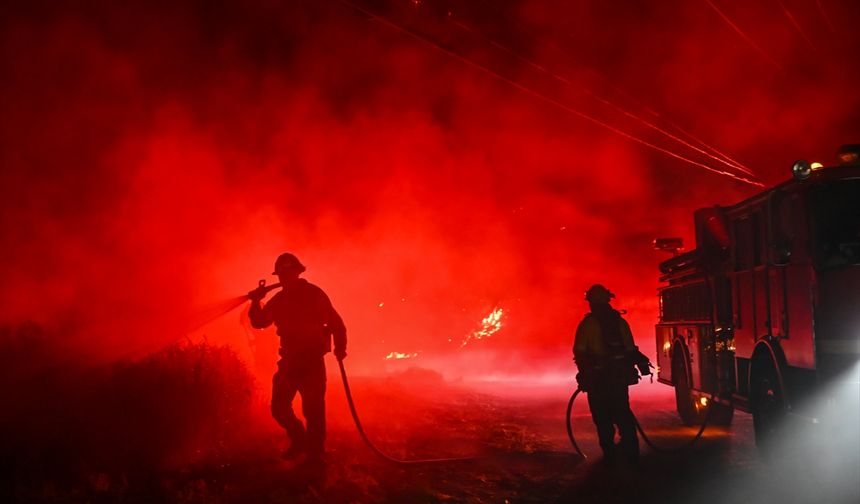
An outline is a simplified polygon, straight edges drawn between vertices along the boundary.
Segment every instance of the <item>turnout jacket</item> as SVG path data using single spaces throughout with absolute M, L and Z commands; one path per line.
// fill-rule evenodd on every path
M 346 330 L 343 321 L 332 305 L 327 295 L 318 287 L 303 279 L 299 279 L 277 292 L 263 307 L 258 303 L 252 303 L 249 313 L 251 324 L 254 328 L 262 329 L 274 323 L 280 338 L 280 356 L 285 357 L 319 357 L 332 350 L 331 344 L 333 338 L 335 351 L 346 351 Z
M 621 317 L 619 312 L 607 305 L 605 309 L 597 310 L 587 314 L 577 327 L 573 348 L 574 359 L 579 370 L 605 367 L 614 359 L 626 358 L 639 353 L 638 349 L 635 344 L 629 324 Z

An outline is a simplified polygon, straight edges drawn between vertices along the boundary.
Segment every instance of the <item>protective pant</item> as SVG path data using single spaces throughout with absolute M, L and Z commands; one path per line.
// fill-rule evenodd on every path
M 635 421 L 629 405 L 628 385 L 620 380 L 600 380 L 590 385 L 588 392 L 588 401 L 593 421 L 596 426 L 600 445 L 606 458 L 611 459 L 615 457 L 617 450 L 630 461 L 638 461 L 639 447 Z M 617 425 L 620 441 L 616 449 L 614 440 Z
M 326 372 L 323 356 L 298 359 L 281 359 L 278 363 L 278 369 L 273 378 L 271 410 L 274 418 L 285 430 L 292 443 L 304 448 L 310 456 L 322 456 L 326 435 L 325 408 Z M 292 404 L 297 392 L 301 395 L 302 405 L 302 412 L 307 424 L 307 429 L 295 415 Z

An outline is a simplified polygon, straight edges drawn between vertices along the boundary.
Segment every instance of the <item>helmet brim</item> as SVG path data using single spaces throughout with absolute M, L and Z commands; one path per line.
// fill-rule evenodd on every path
M 280 272 L 286 272 L 290 271 L 293 272 L 297 272 L 300 274 L 306 271 L 306 267 L 301 264 L 297 264 L 293 265 L 284 265 Z M 275 275 L 279 275 L 279 271 L 277 269 L 271 274 Z

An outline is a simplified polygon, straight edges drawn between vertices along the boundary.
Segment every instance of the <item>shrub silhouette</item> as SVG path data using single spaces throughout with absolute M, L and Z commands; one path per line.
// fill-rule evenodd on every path
M 250 429 L 255 384 L 245 365 L 231 348 L 206 344 L 174 344 L 143 358 L 98 365 L 85 365 L 57 355 L 51 336 L 32 324 L 0 328 L 0 381 L 3 391 L 0 397 L 0 469 L 6 490 L 18 495 L 31 495 L 47 483 L 66 488 L 92 483 L 93 475 L 101 475 L 97 484 L 149 477 L 161 471 L 176 469 L 197 463 L 219 461 L 237 450 Z

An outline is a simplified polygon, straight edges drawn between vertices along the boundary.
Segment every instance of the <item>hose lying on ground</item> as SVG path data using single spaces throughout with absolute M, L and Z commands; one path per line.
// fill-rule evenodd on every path
M 696 435 L 685 444 L 674 448 L 663 448 L 654 444 L 645 432 L 637 418 L 633 415 L 634 420 L 638 431 L 647 445 L 656 452 L 665 453 L 672 453 L 687 449 L 693 446 L 702 436 L 711 418 L 712 412 L 715 408 L 709 408 Z M 576 452 L 584 459 L 587 457 L 579 447 L 574 434 L 572 424 L 572 409 L 576 398 L 582 390 L 578 386 L 571 396 L 566 411 L 566 426 L 569 439 Z
M 478 457 L 473 456 L 469 457 L 438 458 L 432 459 L 399 460 L 392 457 L 379 450 L 368 438 L 361 424 L 352 396 L 343 362 L 339 360 L 338 362 L 346 397 L 350 411 L 356 427 L 361 437 L 370 450 L 383 459 L 394 464 L 405 465 L 409 465 L 439 463 L 445 463 L 474 460 Z

